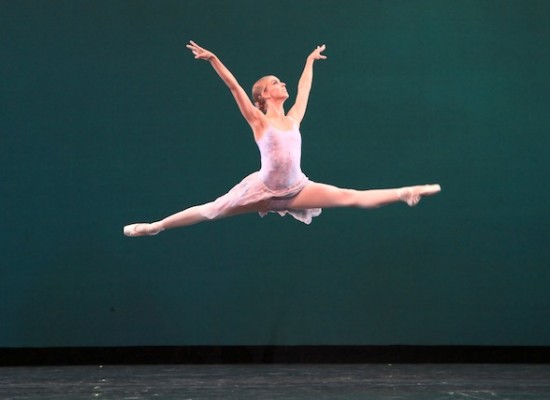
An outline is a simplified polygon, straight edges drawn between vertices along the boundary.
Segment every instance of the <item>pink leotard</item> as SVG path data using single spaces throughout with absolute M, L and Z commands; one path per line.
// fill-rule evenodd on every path
M 295 122 L 291 129 L 287 131 L 270 126 L 257 142 L 261 158 L 261 170 L 249 175 L 227 193 L 206 206 L 205 216 L 211 219 L 223 214 L 224 209 L 244 206 L 262 201 L 268 201 L 267 212 L 260 212 L 261 217 L 270 212 L 276 212 L 283 216 L 288 213 L 297 219 L 307 224 L 311 222 L 312 218 L 321 214 L 321 209 L 290 209 L 291 200 L 310 182 L 301 170 L 300 166 L 301 152 L 301 137 L 298 126 Z
M 278 190 L 287 188 L 293 186 L 302 179 L 303 174 L 300 167 L 301 151 L 301 136 L 296 124 L 293 124 L 292 129 L 286 131 L 277 129 L 270 126 L 263 135 L 257 142 L 261 157 L 261 168 L 259 172 L 259 177 L 266 186 L 273 190 Z

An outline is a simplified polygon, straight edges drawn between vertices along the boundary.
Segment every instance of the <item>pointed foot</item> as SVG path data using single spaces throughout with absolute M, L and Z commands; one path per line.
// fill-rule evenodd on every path
M 414 206 L 418 204 L 422 197 L 435 195 L 441 191 L 441 186 L 438 184 L 433 184 L 427 185 L 414 186 L 402 188 L 398 190 L 398 196 L 400 200 L 406 203 L 410 206 Z
M 124 235 L 129 237 L 148 236 L 158 235 L 157 234 L 164 230 L 156 223 L 137 223 L 135 224 L 131 224 L 124 227 L 123 230 Z

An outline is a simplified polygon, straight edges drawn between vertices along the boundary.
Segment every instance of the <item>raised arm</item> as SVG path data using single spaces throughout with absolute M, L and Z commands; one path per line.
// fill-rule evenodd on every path
M 326 45 L 317 46 L 317 47 L 307 58 L 305 66 L 299 81 L 296 99 L 295 103 L 289 111 L 287 115 L 293 119 L 298 123 L 300 123 L 305 114 L 312 84 L 313 74 L 313 67 L 314 61 L 328 58 L 321 53 L 326 49 Z
M 200 59 L 209 61 L 213 68 L 228 87 L 233 95 L 242 114 L 254 131 L 264 123 L 265 117 L 261 111 L 254 106 L 244 90 L 239 84 L 233 75 L 223 64 L 215 54 L 201 47 L 191 40 L 190 42 L 186 47 L 190 49 L 195 56 L 195 59 Z

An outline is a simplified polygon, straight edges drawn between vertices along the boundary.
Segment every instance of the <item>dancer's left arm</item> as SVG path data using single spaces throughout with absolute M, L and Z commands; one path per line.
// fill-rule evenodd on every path
M 303 71 L 299 81 L 296 99 L 296 102 L 287 114 L 290 117 L 299 124 L 303 119 L 306 110 L 313 79 L 313 67 L 314 61 L 328 58 L 321 53 L 326 49 L 326 45 L 317 46 L 317 47 L 308 57 Z

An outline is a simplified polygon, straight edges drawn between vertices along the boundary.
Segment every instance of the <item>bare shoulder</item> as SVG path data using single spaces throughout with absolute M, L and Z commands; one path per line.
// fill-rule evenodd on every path
M 295 111 L 294 113 L 292 108 L 287 114 L 287 118 L 292 121 L 292 123 L 297 125 L 298 127 L 300 124 L 302 119 Z
M 266 116 L 259 110 L 257 116 L 254 120 L 254 121 L 249 122 L 251 127 L 256 141 L 260 139 L 268 128 L 269 126 L 269 122 Z

